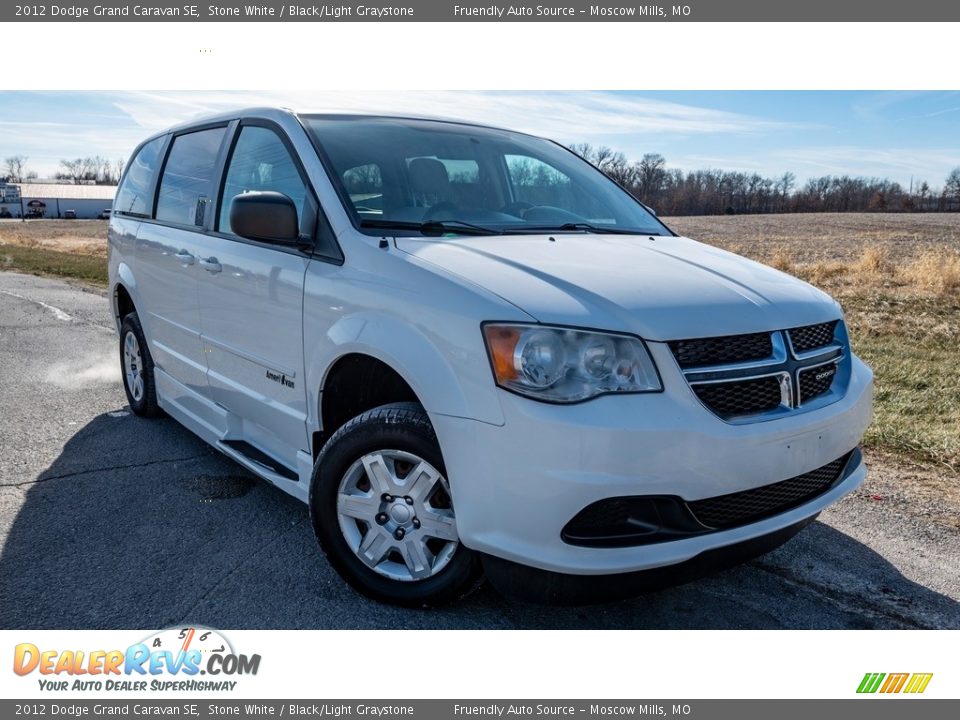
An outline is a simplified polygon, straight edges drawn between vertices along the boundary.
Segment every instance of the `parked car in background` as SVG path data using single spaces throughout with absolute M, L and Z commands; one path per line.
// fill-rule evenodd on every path
M 107 208 L 102 210 L 98 215 L 98 219 L 105 220 L 109 220 L 111 216 L 111 209 Z
M 873 372 L 852 353 L 840 306 L 826 294 L 788 274 L 675 234 L 620 186 L 567 148 L 529 135 L 472 124 L 396 117 L 306 114 L 258 109 L 216 116 L 158 133 L 136 148 L 120 184 L 109 229 L 109 281 L 124 385 L 131 410 L 144 417 L 165 412 L 248 470 L 308 504 L 314 531 L 331 564 L 352 586 L 377 599 L 415 607 L 453 601 L 476 587 L 482 572 L 505 593 L 538 600 L 575 602 L 620 595 L 715 570 L 778 546 L 862 482 L 867 472 L 858 444 L 871 418 Z
M 63 218 L 69 220 L 77 219 L 76 211 L 72 209 L 64 210 Z

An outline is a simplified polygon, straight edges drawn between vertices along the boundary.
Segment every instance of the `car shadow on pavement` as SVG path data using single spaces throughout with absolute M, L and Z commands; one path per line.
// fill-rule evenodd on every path
M 526 605 L 502 598 L 487 586 L 457 605 L 433 611 L 400 609 L 372 602 L 354 593 L 330 568 L 314 541 L 306 507 L 222 456 L 170 419 L 144 420 L 120 409 L 98 416 L 69 439 L 58 458 L 32 482 L 0 487 L 0 511 L 7 533 L 0 556 L 0 628 L 158 628 L 187 623 L 229 628 L 886 628 L 960 627 L 960 603 L 904 577 L 891 563 L 865 545 L 820 521 L 783 547 L 744 566 L 679 587 L 617 603 L 574 608 Z

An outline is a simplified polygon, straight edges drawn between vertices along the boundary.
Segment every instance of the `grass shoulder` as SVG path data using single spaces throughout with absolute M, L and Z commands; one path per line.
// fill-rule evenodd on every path
M 106 258 L 93 255 L 83 255 L 37 247 L 9 244 L 0 244 L 0 269 L 17 271 L 30 274 L 66 278 L 92 284 L 101 287 L 106 287 L 108 280 Z

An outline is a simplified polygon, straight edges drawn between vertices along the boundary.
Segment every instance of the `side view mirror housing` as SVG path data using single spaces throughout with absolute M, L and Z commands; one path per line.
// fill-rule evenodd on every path
M 290 198 L 282 193 L 271 191 L 256 191 L 236 195 L 232 200 L 229 216 L 230 225 L 233 232 L 242 237 L 258 241 L 282 244 L 296 244 L 299 239 L 299 223 L 296 206 Z

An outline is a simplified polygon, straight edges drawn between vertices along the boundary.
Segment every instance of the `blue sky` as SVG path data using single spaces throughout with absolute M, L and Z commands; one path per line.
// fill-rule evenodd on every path
M 939 188 L 952 167 L 960 166 L 960 92 L 722 91 L 552 92 L 331 91 L 40 92 L 0 92 L 0 158 L 14 154 L 27 155 L 29 168 L 48 176 L 56 171 L 59 159 L 98 154 L 111 159 L 127 156 L 135 144 L 148 133 L 196 116 L 236 107 L 265 104 L 310 109 L 389 111 L 473 120 L 536 133 L 565 143 L 582 142 L 607 145 L 637 160 L 644 152 L 660 152 L 671 166 L 687 170 L 710 167 L 757 172 L 774 177 L 790 170 L 801 180 L 826 173 L 887 177 L 908 185 L 912 177 Z

